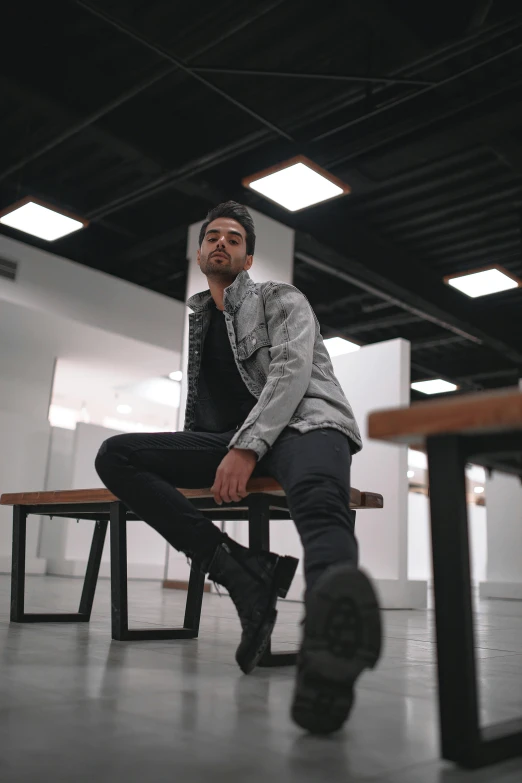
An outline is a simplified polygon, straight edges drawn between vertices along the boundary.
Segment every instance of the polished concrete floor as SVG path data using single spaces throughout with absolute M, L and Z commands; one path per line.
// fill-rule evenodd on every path
M 438 760 L 437 720 L 432 612 L 385 612 L 385 654 L 378 670 L 364 675 L 360 682 L 357 707 L 343 732 L 328 740 L 304 736 L 289 720 L 288 710 L 293 684 L 293 669 L 261 670 L 243 677 L 233 661 L 239 625 L 228 597 L 205 596 L 200 640 L 120 643 L 110 641 L 108 581 L 100 581 L 91 625 L 9 625 L 9 577 L 0 576 L 0 782 L 5 783 L 46 780 L 73 783 L 138 782 L 229 783 L 375 781 L 382 783 L 432 783 L 466 781 L 473 783 L 521 783 L 522 759 L 472 773 L 462 772 Z M 522 715 L 522 602 L 483 602 L 478 608 L 477 624 L 484 719 L 490 722 Z M 131 582 L 129 588 L 133 626 L 177 625 L 182 617 L 184 593 L 162 590 L 157 583 Z M 79 580 L 44 577 L 28 577 L 26 610 L 75 611 L 81 587 Z M 291 648 L 297 642 L 301 605 L 283 603 L 274 638 L 280 648 Z

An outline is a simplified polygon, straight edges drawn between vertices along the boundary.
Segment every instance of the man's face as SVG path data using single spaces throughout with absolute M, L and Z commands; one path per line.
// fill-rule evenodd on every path
M 233 282 L 239 273 L 250 268 L 253 260 L 253 255 L 247 255 L 246 246 L 246 231 L 236 220 L 229 218 L 218 218 L 208 225 L 201 247 L 198 251 L 197 260 L 202 272 L 210 279 L 221 280 L 229 283 Z

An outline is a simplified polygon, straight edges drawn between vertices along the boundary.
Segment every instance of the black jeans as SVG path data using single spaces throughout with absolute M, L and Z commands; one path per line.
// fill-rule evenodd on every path
M 195 508 L 175 487 L 200 488 L 212 486 L 219 463 L 227 455 L 227 446 L 235 432 L 219 434 L 186 431 L 170 433 L 124 434 L 111 437 L 102 444 L 95 463 L 98 474 L 108 489 L 157 531 L 175 548 L 198 560 L 203 560 L 210 556 L 223 540 L 221 530 Z M 355 513 L 349 509 L 351 452 L 348 437 L 333 429 L 325 428 L 302 434 L 287 427 L 269 451 L 256 465 L 252 476 L 271 476 L 279 482 L 285 491 L 290 512 L 302 541 L 305 554 L 304 568 L 307 590 L 328 566 L 341 562 L 358 564 L 358 546 L 354 535 Z

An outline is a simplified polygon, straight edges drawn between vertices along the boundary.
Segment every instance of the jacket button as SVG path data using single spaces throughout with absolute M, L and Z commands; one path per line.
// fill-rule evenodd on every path
M 255 338 L 252 339 L 252 343 L 254 346 L 257 342 L 257 339 Z

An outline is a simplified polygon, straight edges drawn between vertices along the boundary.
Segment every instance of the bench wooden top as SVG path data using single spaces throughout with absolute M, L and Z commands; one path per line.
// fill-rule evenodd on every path
M 12 506 L 17 505 L 39 505 L 109 503 L 118 500 L 108 489 L 101 488 L 98 489 L 51 491 L 12 493 L 2 494 L 0 498 L 0 505 Z M 357 489 L 351 488 L 350 505 L 353 509 L 368 508 L 383 508 L 383 499 L 381 495 L 369 492 L 361 492 Z M 246 486 L 249 493 L 266 493 L 278 495 L 284 495 L 282 487 L 275 479 L 261 477 L 251 479 Z M 208 487 L 203 489 L 178 489 L 186 498 L 211 498 L 212 494 Z
M 515 387 L 492 392 L 480 392 L 437 400 L 415 403 L 408 407 L 375 411 L 368 416 L 368 436 L 373 439 L 412 445 L 422 445 L 427 436 L 441 434 L 460 434 L 469 435 L 522 430 L 522 392 Z

